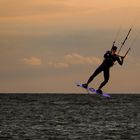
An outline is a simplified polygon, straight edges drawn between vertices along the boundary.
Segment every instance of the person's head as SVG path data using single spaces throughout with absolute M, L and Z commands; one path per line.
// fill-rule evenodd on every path
M 112 53 L 115 54 L 117 50 L 117 47 L 115 46 L 113 46 L 111 50 Z

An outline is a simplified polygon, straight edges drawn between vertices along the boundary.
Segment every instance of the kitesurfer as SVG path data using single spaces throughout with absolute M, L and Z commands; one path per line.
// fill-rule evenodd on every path
M 102 82 L 97 90 L 98 93 L 102 94 L 102 89 L 101 91 L 102 87 L 104 87 L 106 85 L 109 79 L 110 75 L 110 69 L 114 64 L 116 61 L 121 65 L 123 65 L 124 56 L 120 56 L 116 54 L 117 50 L 117 48 L 113 43 L 112 49 L 111 47 L 111 51 L 107 51 L 104 55 L 104 59 L 102 63 L 89 78 L 87 82 L 88 83 L 83 84 L 82 86 L 85 88 L 87 88 L 89 84 L 99 73 L 103 72 L 104 74 L 104 81 Z

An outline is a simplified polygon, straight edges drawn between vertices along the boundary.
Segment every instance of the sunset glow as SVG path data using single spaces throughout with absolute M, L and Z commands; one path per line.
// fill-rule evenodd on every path
M 115 65 L 112 69 L 109 83 L 103 88 L 107 92 L 139 93 L 140 89 L 139 85 L 140 81 L 139 70 L 140 72 L 140 46 L 139 48 L 140 40 L 139 36 L 140 28 L 140 0 L 69 0 L 26 0 L 22 1 L 16 0 L 0 0 L 0 54 L 1 52 L 0 59 L 0 93 L 15 92 L 26 92 L 61 93 L 59 92 L 68 93 L 78 93 L 83 91 L 76 88 L 73 81 L 78 81 L 85 82 L 92 73 L 98 66 L 102 62 L 104 53 L 111 48 L 113 40 L 116 40 L 116 46 L 120 46 L 128 31 L 132 26 L 132 32 L 121 53 L 122 56 L 127 51 L 128 47 L 132 47 L 132 48 L 125 61 L 123 66 Z M 91 85 L 96 87 L 103 79 L 101 74 Z

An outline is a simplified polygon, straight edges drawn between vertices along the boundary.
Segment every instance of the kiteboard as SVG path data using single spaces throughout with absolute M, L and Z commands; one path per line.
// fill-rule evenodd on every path
M 104 97 L 108 98 L 112 97 L 108 94 L 106 93 L 99 94 L 101 93 L 97 92 L 98 91 L 94 88 L 88 86 L 87 88 L 83 87 L 83 85 L 81 83 L 77 82 L 75 82 L 76 86 L 83 88 L 89 93 L 95 93 Z

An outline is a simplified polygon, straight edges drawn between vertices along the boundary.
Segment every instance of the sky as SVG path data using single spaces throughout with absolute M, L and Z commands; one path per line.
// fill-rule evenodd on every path
M 140 69 L 140 46 L 139 48 L 140 40 L 140 0 L 69 0 L 26 0 L 22 1 L 16 0 L 0 0 L 0 77 L 0 93 L 82 93 L 86 91 L 76 87 L 74 82 L 78 81 L 85 84 L 89 77 L 102 62 L 104 53 L 111 48 L 113 41 L 116 40 L 116 44 L 119 48 L 121 44 L 131 26 L 132 27 L 132 31 L 121 52 L 120 55 L 124 55 L 128 48 L 131 47 L 131 50 L 125 59 L 123 67 L 118 64 L 112 67 L 110 73 L 110 79 L 107 85 L 102 89 L 106 92 L 111 93 L 140 93 L 140 77 L 139 73 Z M 103 80 L 103 75 L 102 73 L 89 85 L 96 88 L 97 88 Z

